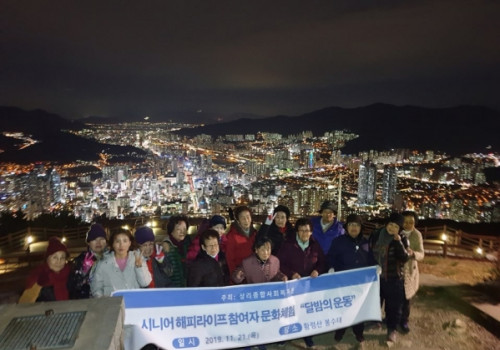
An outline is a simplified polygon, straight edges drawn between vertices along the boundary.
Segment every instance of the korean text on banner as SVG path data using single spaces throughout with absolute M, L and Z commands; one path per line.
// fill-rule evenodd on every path
M 375 267 L 370 267 L 322 275 L 316 278 L 303 278 L 291 281 L 212 288 L 181 288 L 126 290 L 114 292 L 113 296 L 123 296 L 125 303 L 125 349 L 136 350 L 151 342 L 165 349 L 223 349 L 278 342 L 327 332 L 369 320 L 381 320 L 379 292 L 379 282 Z

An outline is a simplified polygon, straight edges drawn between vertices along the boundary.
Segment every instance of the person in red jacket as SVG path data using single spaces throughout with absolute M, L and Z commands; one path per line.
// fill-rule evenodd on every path
M 239 206 L 234 209 L 234 216 L 235 220 L 232 224 L 226 236 L 225 245 L 225 251 L 230 277 L 234 270 L 242 263 L 243 259 L 253 254 L 253 246 L 257 232 L 255 228 L 253 227 L 252 216 L 250 208 L 246 206 Z
M 69 300 L 69 294 L 67 285 L 70 269 L 67 260 L 69 255 L 66 246 L 56 237 L 50 237 L 45 256 L 45 262 L 34 269 L 28 276 L 26 284 L 26 288 L 21 297 L 18 303 L 26 303 L 42 301 L 54 301 Z

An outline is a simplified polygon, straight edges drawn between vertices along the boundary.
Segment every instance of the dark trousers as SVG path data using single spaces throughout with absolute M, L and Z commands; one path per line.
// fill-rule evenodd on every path
M 410 299 L 408 299 L 404 298 L 403 302 L 402 311 L 401 324 L 403 324 L 408 323 L 410 314 Z
M 364 328 L 364 322 L 361 322 L 361 323 L 354 325 L 351 327 L 355 336 L 358 341 L 363 338 Z M 337 334 L 341 337 L 343 337 L 345 333 L 348 328 L 344 328 L 336 330 L 336 336 Z
M 380 287 L 381 299 L 383 299 L 385 303 L 385 311 L 387 328 L 388 332 L 395 330 L 397 326 L 401 323 L 402 314 L 403 310 L 403 303 L 405 299 L 404 286 L 404 281 L 399 279 L 388 279 L 390 280 L 380 279 Z

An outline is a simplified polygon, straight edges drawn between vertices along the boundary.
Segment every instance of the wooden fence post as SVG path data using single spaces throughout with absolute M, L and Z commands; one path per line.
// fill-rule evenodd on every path
M 443 246 L 443 257 L 446 258 L 447 256 L 447 240 L 445 240 Z

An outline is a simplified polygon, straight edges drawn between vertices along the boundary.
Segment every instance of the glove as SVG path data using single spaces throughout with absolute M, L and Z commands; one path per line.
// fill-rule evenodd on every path
M 85 254 L 84 259 L 82 265 L 82 271 L 85 276 L 94 264 L 94 256 L 93 252 L 90 252 L 90 251 Z
M 271 214 L 267 216 L 265 221 L 265 225 L 271 225 L 274 220 L 274 219 L 276 215 L 276 213 L 273 215 L 271 215 Z
M 38 285 L 43 287 L 51 285 L 49 273 L 45 271 L 42 271 L 38 277 L 37 282 L 36 282 Z
M 162 263 L 165 257 L 165 255 L 163 251 L 162 246 L 158 245 L 155 245 L 155 251 L 153 252 L 154 256 L 155 259 L 160 263 Z
M 377 275 L 381 275 L 382 271 L 382 269 L 380 265 L 377 265 L 376 268 Z

